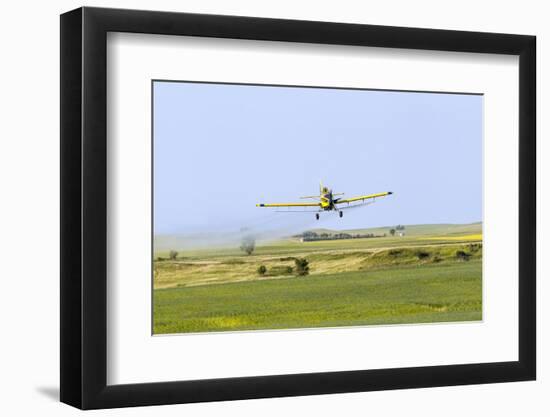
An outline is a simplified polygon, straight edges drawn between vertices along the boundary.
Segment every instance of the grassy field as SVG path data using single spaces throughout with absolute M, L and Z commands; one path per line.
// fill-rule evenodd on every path
M 407 226 L 407 236 L 307 242 L 293 239 L 258 244 L 252 255 L 246 255 L 237 248 L 216 248 L 179 251 L 177 259 L 167 260 L 167 251 L 155 252 L 154 273 L 154 334 L 191 332 L 345 326 L 356 325 L 481 320 L 481 269 L 482 261 L 481 223 L 471 225 L 431 225 Z M 310 269 L 308 276 L 296 276 L 295 258 L 307 259 Z M 266 267 L 263 276 L 257 272 L 260 266 Z M 372 233 L 371 229 L 353 233 Z

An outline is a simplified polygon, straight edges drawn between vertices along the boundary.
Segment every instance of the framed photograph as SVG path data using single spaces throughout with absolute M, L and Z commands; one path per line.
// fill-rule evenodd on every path
M 61 15 L 61 402 L 87 409 L 533 380 L 536 374 L 535 37 L 531 36 L 227 16 L 93 8 L 83 8 Z

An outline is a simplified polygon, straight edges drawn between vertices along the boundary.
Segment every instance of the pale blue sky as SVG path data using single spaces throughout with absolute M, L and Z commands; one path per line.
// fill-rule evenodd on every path
M 294 228 L 325 227 L 342 229 L 402 224 L 475 222 L 482 220 L 482 95 L 469 95 L 212 84 L 172 82 L 154 82 L 154 234 L 225 231 L 268 224 Z M 392 190 L 394 194 L 366 207 L 349 210 L 342 220 L 333 215 L 323 214 L 320 222 L 315 222 L 313 213 L 301 214 L 275 213 L 269 209 L 255 207 L 255 203 L 300 201 L 297 197 L 317 194 L 320 180 L 337 192 L 345 192 L 347 196 Z

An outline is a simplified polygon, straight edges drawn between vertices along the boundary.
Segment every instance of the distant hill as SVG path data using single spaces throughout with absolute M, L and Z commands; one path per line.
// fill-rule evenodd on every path
M 463 224 L 431 224 L 409 225 L 404 225 L 402 232 L 409 236 L 435 235 L 439 236 L 454 235 L 471 234 L 482 233 L 482 222 L 475 222 L 477 223 Z M 393 226 L 388 226 L 360 229 L 353 229 L 335 230 L 323 228 L 308 230 L 319 234 L 326 233 L 330 235 L 339 233 L 358 234 L 372 234 L 376 235 L 389 234 L 389 230 L 396 227 L 395 225 Z
M 167 235 L 158 235 L 154 237 L 154 248 L 155 252 L 167 251 L 173 249 L 177 250 L 195 248 L 230 247 L 239 245 L 244 233 L 242 232 L 226 233 L 179 234 Z M 405 229 L 399 230 L 407 236 L 421 236 L 425 235 L 436 236 L 446 236 L 459 235 L 478 234 L 482 233 L 482 222 L 467 224 L 435 224 L 403 225 Z M 319 234 L 326 233 L 330 235 L 342 233 L 366 235 L 367 234 L 381 235 L 385 234 L 389 235 L 389 230 L 397 226 L 385 226 L 381 227 L 358 229 L 345 229 L 341 230 L 321 228 L 308 230 Z M 284 239 L 288 240 L 291 236 L 272 236 L 269 238 L 260 235 L 257 240 L 264 241 L 270 241 Z
M 154 248 L 155 252 L 160 251 L 165 251 L 173 249 L 179 250 L 183 249 L 194 248 L 223 247 L 234 246 L 240 244 L 243 236 L 242 232 L 237 231 L 232 233 L 228 232 L 224 233 L 201 233 L 179 234 L 174 234 L 154 235 Z

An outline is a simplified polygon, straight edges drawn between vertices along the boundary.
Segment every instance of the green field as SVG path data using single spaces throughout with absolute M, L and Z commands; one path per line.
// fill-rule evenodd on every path
M 192 332 L 324 327 L 362 325 L 481 320 L 482 286 L 482 256 L 481 223 L 469 225 L 430 225 L 408 226 L 406 236 L 308 242 L 290 238 L 275 242 L 259 242 L 252 255 L 246 255 L 236 247 L 223 247 L 204 249 L 184 249 L 174 246 L 178 253 L 177 258 L 169 260 L 165 249 L 155 252 L 153 325 L 155 334 Z M 297 276 L 294 266 L 296 258 L 308 259 L 310 270 L 307 276 Z M 257 268 L 265 266 L 265 274 L 259 274 Z

